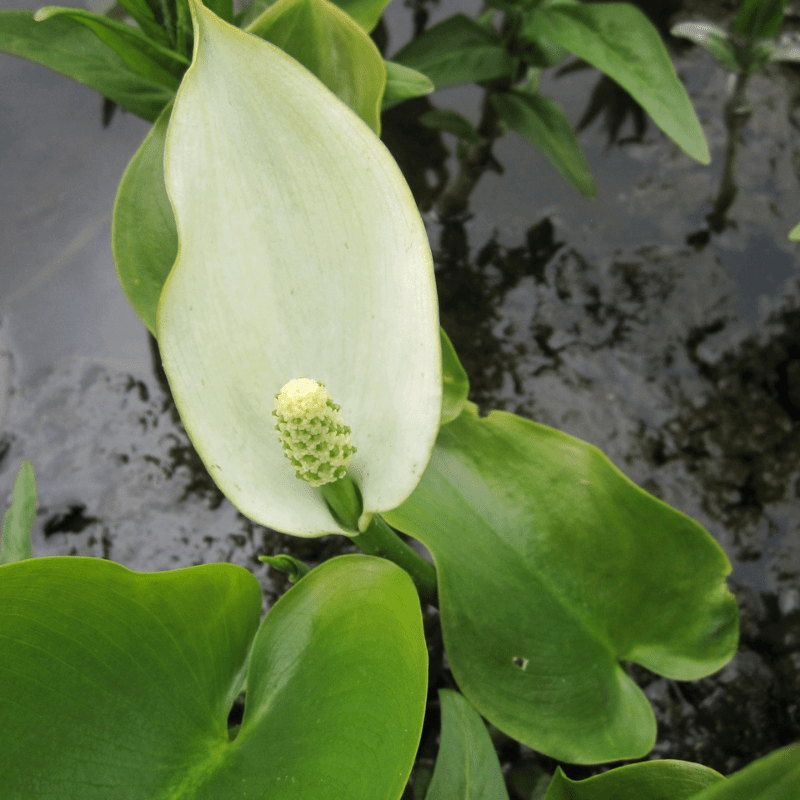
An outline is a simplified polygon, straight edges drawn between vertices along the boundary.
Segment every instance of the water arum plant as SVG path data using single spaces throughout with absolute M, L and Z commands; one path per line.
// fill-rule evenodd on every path
M 479 713 L 506 735 L 562 762 L 592 763 L 645 756 L 655 743 L 655 715 L 626 668 L 632 662 L 675 680 L 699 679 L 726 664 L 735 650 L 738 632 L 737 604 L 724 583 L 731 563 L 703 528 L 634 485 L 591 445 L 515 415 L 494 411 L 484 418 L 466 399 L 469 381 L 439 325 L 431 257 L 422 221 L 398 167 L 367 123 L 304 67 L 260 36 L 273 35 L 286 48 L 333 69 L 338 58 L 316 58 L 332 39 L 294 34 L 302 19 L 321 20 L 325 0 L 280 0 L 243 31 L 199 0 L 166 0 L 192 17 L 194 54 L 171 107 L 166 107 L 126 176 L 116 214 L 118 253 L 165 226 L 120 273 L 132 276 L 157 250 L 175 266 L 153 274 L 139 314 L 156 334 L 166 373 L 187 431 L 217 485 L 243 514 L 264 525 L 301 537 L 341 532 L 371 555 L 334 558 L 313 570 L 285 553 L 270 560 L 296 583 L 259 624 L 261 600 L 255 578 L 242 568 L 220 563 L 151 576 L 91 558 L 32 559 L 20 537 L 33 524 L 32 480 L 23 480 L 0 555 L 0 768 L 10 800 L 56 785 L 63 797 L 131 797 L 398 800 L 405 787 L 422 727 L 427 670 L 420 601 L 437 602 L 447 663 L 460 692 L 442 692 L 442 746 L 426 800 L 504 800 L 503 775 Z M 587 19 L 598 23 L 580 41 L 603 40 L 604 21 L 622 10 L 562 1 L 533 4 L 554 42 Z M 140 233 L 136 199 L 163 184 L 166 192 Z M 755 776 L 772 784 L 796 773 L 796 751 L 787 751 L 794 761 Z M 429 548 L 435 568 L 395 534 L 386 521 Z M 228 711 L 244 687 L 247 693 L 241 726 L 228 728 Z M 359 18 L 376 19 L 384 5 L 369 1 L 350 4 Z M 580 787 L 591 800 L 608 797 L 606 779 Z M 676 125 L 703 158 L 696 125 Z M 611 783 L 631 787 L 641 772 L 617 772 Z M 573 791 L 556 777 L 552 798 Z M 199 597 L 211 613 L 196 614 Z
M 187 431 L 215 481 L 242 514 L 280 531 L 308 537 L 331 532 L 353 533 L 338 522 L 318 490 L 297 478 L 275 433 L 268 401 L 290 381 L 306 375 L 325 384 L 351 429 L 349 472 L 358 488 L 366 517 L 398 506 L 413 491 L 429 459 L 439 425 L 442 397 L 438 312 L 430 251 L 422 221 L 399 169 L 374 132 L 306 70 L 275 47 L 222 21 L 198 2 L 191 3 L 198 34 L 195 58 L 178 91 L 166 137 L 164 174 L 178 229 L 179 255 L 161 295 L 156 332 L 165 370 Z

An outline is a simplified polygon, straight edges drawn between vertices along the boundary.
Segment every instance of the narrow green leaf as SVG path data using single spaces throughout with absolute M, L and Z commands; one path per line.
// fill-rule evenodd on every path
M 596 448 L 564 434 L 513 415 L 495 411 L 483 419 L 469 403 L 458 419 L 442 427 L 431 462 L 417 489 L 401 507 L 384 515 L 388 523 L 420 540 L 431 551 L 438 571 L 440 608 L 445 648 L 457 685 L 478 711 L 496 727 L 527 745 L 562 761 L 589 763 L 644 756 L 655 742 L 655 718 L 646 698 L 620 663 L 632 660 L 655 672 L 679 680 L 697 679 L 722 667 L 735 653 L 738 630 L 737 604 L 724 583 L 731 566 L 721 549 L 700 525 L 631 484 Z
M 672 760 L 640 762 L 618 768 L 585 780 L 574 781 L 566 777 L 561 768 L 557 769 L 545 795 L 545 800 L 690 800 L 705 788 L 724 781 L 723 776 L 711 769 L 694 763 Z
M 800 241 L 800 222 L 789 232 L 788 237 L 789 239 L 795 241 Z
M 104 43 L 113 49 L 131 70 L 146 80 L 159 84 L 173 91 L 177 89 L 182 75 L 188 66 L 189 61 L 173 51 L 154 42 L 132 26 L 111 19 L 105 16 L 82 10 L 52 6 L 46 6 L 36 12 L 34 18 L 38 23 L 56 17 L 66 17 L 87 27 Z
M 539 7 L 527 15 L 521 33 L 533 41 L 543 37 L 561 46 L 601 70 L 627 90 L 651 116 L 656 125 L 690 156 L 705 164 L 711 162 L 707 142 L 690 100 L 678 77 L 658 32 L 642 12 L 629 3 L 584 4 L 566 0 Z
M 782 24 L 786 0 L 740 0 L 739 9 L 733 25 L 735 32 L 750 39 L 762 39 L 771 38 L 777 34 Z
M 727 32 L 718 26 L 703 22 L 685 22 L 672 27 L 670 33 L 674 36 L 685 38 L 700 46 L 715 58 L 726 69 L 735 73 L 742 68 L 739 62 L 736 49 L 733 45 Z
M 443 396 L 441 425 L 451 422 L 459 416 L 467 400 L 469 389 L 469 381 L 468 376 L 462 365 L 452 344 L 444 329 L 440 328 L 440 340 L 442 352 Z
M 172 108 L 171 102 L 161 114 L 128 165 L 120 183 L 115 203 L 112 221 L 112 249 L 121 285 L 131 306 L 152 334 L 156 335 L 156 313 L 163 286 L 177 256 L 178 244 L 174 218 L 165 187 L 163 165 L 165 139 Z
M 189 0 L 172 0 L 175 11 L 175 50 L 188 58 L 191 54 L 193 49 L 193 33 L 191 12 L 189 6 Z
M 147 37 L 156 42 L 165 46 L 169 46 L 169 40 L 167 32 L 159 22 L 151 7 L 146 0 L 118 0 L 118 4 L 133 18 Z
M 88 86 L 124 108 L 150 122 L 154 121 L 174 94 L 169 88 L 141 76 L 128 67 L 112 48 L 100 40 L 92 31 L 76 20 L 62 15 L 37 23 L 29 11 L 0 11 L 0 50 L 38 63 Z
M 567 179 L 579 192 L 588 197 L 596 197 L 597 189 L 589 165 L 572 128 L 561 106 L 555 101 L 542 95 L 519 91 L 493 94 L 491 100 L 500 117 L 507 125 L 540 150 L 563 177 Z
M 36 517 L 37 503 L 36 481 L 33 467 L 30 461 L 23 461 L 18 472 L 14 485 L 11 504 L 4 516 L 0 546 L 0 565 L 33 558 L 30 535 Z
M 800 783 L 800 744 L 793 744 L 772 753 L 756 761 L 733 775 L 725 781 L 713 785 L 698 793 L 692 800 L 796 800 Z
M 516 69 L 516 60 L 510 55 L 497 35 L 463 14 L 457 14 L 428 29 L 396 53 L 393 60 L 427 75 L 438 89 L 461 84 L 514 76 Z
M 434 130 L 445 131 L 453 134 L 463 141 L 474 144 L 479 144 L 482 140 L 475 127 L 471 122 L 460 114 L 450 109 L 433 109 L 420 116 L 419 121 L 424 125 Z
M 341 9 L 326 0 L 279 0 L 249 26 L 248 31 L 274 44 L 303 65 L 361 117 L 376 132 L 380 131 L 381 101 L 386 83 L 386 72 L 383 59 L 374 43 L 359 25 Z
M 468 702 L 458 693 L 450 690 L 439 690 L 442 717 L 440 746 L 432 778 L 426 796 L 426 800 L 508 800 L 501 767 L 491 739 L 480 716 Z
M 382 112 L 407 99 L 427 95 L 434 91 L 435 87 L 431 80 L 425 75 L 415 70 L 393 61 L 384 61 L 387 75 L 387 81 L 382 103 Z
M 337 6 L 341 8 L 363 28 L 368 34 L 372 31 L 378 23 L 384 10 L 391 0 L 335 0 Z
M 399 168 L 371 129 L 303 67 L 277 48 L 224 22 L 193 1 L 198 27 L 196 57 L 178 92 L 167 135 L 165 155 L 166 184 L 177 222 L 180 255 L 165 285 L 158 309 L 157 334 L 165 370 L 187 431 L 218 486 L 242 513 L 275 529 L 306 537 L 342 531 L 318 491 L 297 479 L 274 428 L 274 398 L 289 381 L 302 377 L 322 382 L 350 428 L 356 452 L 349 464 L 368 515 L 398 506 L 416 486 L 430 456 L 441 418 L 442 385 L 438 314 L 431 257 L 424 225 Z
M 281 598 L 258 628 L 262 597 L 255 577 L 237 565 L 215 564 L 153 574 L 140 574 L 103 560 L 63 557 L 37 559 L 0 566 L 0 769 L 3 799 L 20 800 L 44 794 L 69 800 L 154 800 L 229 800 L 233 797 L 268 797 L 272 800 L 367 800 L 399 798 L 412 765 L 421 730 L 426 694 L 427 658 L 419 601 L 409 576 L 389 561 L 363 556 L 347 556 L 324 563 Z M 247 662 L 247 694 L 243 722 L 231 742 L 227 725 L 228 713 L 241 688 Z

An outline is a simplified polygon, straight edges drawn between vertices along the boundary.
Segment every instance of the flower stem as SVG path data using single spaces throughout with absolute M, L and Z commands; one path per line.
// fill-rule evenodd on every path
M 401 539 L 381 517 L 376 514 L 364 532 L 352 537 L 353 542 L 359 546 L 365 553 L 385 558 L 393 562 L 408 572 L 415 584 L 423 602 L 437 606 L 437 580 L 435 567 Z

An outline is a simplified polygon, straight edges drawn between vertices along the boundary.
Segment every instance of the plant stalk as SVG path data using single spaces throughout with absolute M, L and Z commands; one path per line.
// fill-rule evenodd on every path
M 401 539 L 381 517 L 376 514 L 364 532 L 352 537 L 353 542 L 359 546 L 365 553 L 387 559 L 404 569 L 414 581 L 422 601 L 435 606 L 438 604 L 437 595 L 437 579 L 435 567 Z

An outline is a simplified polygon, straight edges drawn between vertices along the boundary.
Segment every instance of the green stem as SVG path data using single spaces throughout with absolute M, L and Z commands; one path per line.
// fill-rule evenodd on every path
M 422 600 L 426 603 L 437 605 L 437 581 L 435 567 L 401 539 L 379 515 L 375 515 L 364 532 L 352 537 L 353 541 L 367 554 L 383 557 L 393 562 L 408 572 L 415 584 Z

